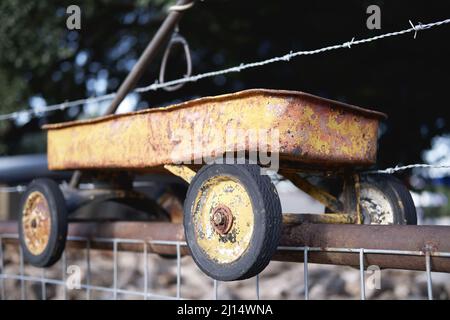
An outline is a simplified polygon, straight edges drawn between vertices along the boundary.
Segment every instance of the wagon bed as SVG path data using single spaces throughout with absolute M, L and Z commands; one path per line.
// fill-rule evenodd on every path
M 222 151 L 229 152 L 245 151 L 250 152 L 261 150 L 261 145 L 247 137 L 243 142 L 241 132 L 262 132 L 268 135 L 267 151 L 279 153 L 280 167 L 293 166 L 317 166 L 324 168 L 342 166 L 370 166 L 376 161 L 378 127 L 380 120 L 387 116 L 381 113 L 322 98 L 302 92 L 259 89 L 253 89 L 235 93 L 197 99 L 167 107 L 149 109 L 135 112 L 101 117 L 93 119 L 46 125 L 44 129 L 48 130 L 48 164 L 50 170 L 83 169 L 150 169 L 167 164 L 180 163 L 196 163 L 206 155 L 220 156 Z M 276 129 L 279 137 L 278 141 L 271 139 L 275 134 Z M 235 137 L 229 134 L 235 132 Z

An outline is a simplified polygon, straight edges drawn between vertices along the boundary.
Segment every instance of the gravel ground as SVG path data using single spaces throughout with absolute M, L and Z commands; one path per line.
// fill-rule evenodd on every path
M 348 267 L 309 264 L 309 289 L 310 299 L 358 299 L 360 293 L 359 270 Z M 303 264 L 294 263 L 272 262 L 260 276 L 260 299 L 304 299 Z M 380 289 L 367 289 L 366 297 L 370 299 L 427 299 L 426 276 L 424 272 L 393 270 L 382 270 L 380 276 Z M 148 254 L 148 292 L 161 295 L 176 296 L 177 283 L 176 260 L 164 259 L 156 255 Z M 193 299 L 214 299 L 214 290 L 213 281 L 202 273 L 196 266 L 190 257 L 184 257 L 181 261 L 181 297 Z M 144 292 L 144 258 L 142 254 L 122 252 L 118 253 L 118 289 Z M 91 251 L 91 284 L 95 286 L 113 287 L 113 258 L 111 252 L 101 251 Z M 256 282 L 254 278 L 249 280 L 227 283 L 221 282 L 218 286 L 218 294 L 220 299 L 256 299 Z M 450 274 L 433 273 L 433 294 L 436 299 L 450 299 Z M 4 274 L 19 274 L 19 254 L 16 246 L 9 245 L 4 250 L 5 265 Z M 83 251 L 67 250 L 67 264 L 80 267 L 82 283 L 86 283 L 86 263 Z M 17 280 L 4 280 L 3 284 L 7 299 L 21 299 L 21 282 Z M 26 299 L 41 299 L 43 290 L 41 282 L 27 282 L 25 284 Z M 45 289 L 48 299 L 64 299 L 64 287 L 47 283 Z M 62 279 L 62 268 L 60 262 L 45 271 L 45 277 L 52 279 Z M 71 299 L 86 299 L 86 289 L 69 289 L 66 296 Z M 113 299 L 113 293 L 93 290 L 90 298 L 99 299 Z M 24 274 L 41 278 L 43 271 L 26 265 Z M 142 296 L 118 293 L 117 299 L 142 299 Z M 371 281 L 365 281 L 370 285 Z

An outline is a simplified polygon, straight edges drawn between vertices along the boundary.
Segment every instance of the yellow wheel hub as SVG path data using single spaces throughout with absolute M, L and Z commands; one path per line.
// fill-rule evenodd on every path
M 49 208 L 47 201 L 42 193 L 34 190 L 27 198 L 23 210 L 22 220 L 23 232 L 25 243 L 29 251 L 34 255 L 40 255 L 45 249 L 49 240 L 51 229 L 51 218 Z
M 236 178 L 227 176 L 218 176 L 205 181 L 201 187 L 197 196 L 192 210 L 194 227 L 197 243 L 208 256 L 216 262 L 223 264 L 232 262 L 238 259 L 246 250 L 249 246 L 251 241 L 254 228 L 254 224 L 253 209 L 251 201 L 246 189 Z

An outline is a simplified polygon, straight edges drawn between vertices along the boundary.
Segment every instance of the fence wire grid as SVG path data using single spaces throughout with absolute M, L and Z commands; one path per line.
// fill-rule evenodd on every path
M 69 242 L 80 242 L 84 244 L 86 273 L 85 281 L 78 286 L 84 291 L 88 300 L 93 298 L 94 292 L 102 292 L 111 294 L 112 299 L 118 299 L 123 296 L 138 297 L 145 299 L 184 299 L 181 293 L 183 276 L 181 258 L 181 248 L 186 246 L 186 242 L 170 241 L 147 241 L 131 239 L 98 238 L 90 239 L 75 237 L 68 237 Z M 450 19 L 425 24 L 409 22 L 412 27 L 402 30 L 388 33 L 369 38 L 355 40 L 355 38 L 345 42 L 312 50 L 292 52 L 265 60 L 242 64 L 232 67 L 160 83 L 156 82 L 146 87 L 137 88 L 132 92 L 141 93 L 221 75 L 238 72 L 248 69 L 258 67 L 277 62 L 288 62 L 293 58 L 300 56 L 317 54 L 339 49 L 350 49 L 355 46 L 390 37 L 413 33 L 415 39 L 418 32 L 450 23 Z M 378 250 L 363 248 L 330 248 L 308 247 L 278 247 L 284 251 L 303 251 L 303 272 L 299 271 L 299 280 L 303 275 L 304 291 L 304 299 L 311 299 L 309 290 L 311 283 L 308 258 L 310 252 L 337 252 L 354 253 L 359 255 L 359 273 L 359 299 L 366 300 L 366 285 L 364 254 L 393 254 L 401 256 L 421 256 L 424 260 L 428 299 L 433 300 L 433 290 L 431 257 L 441 257 L 450 258 L 450 252 L 414 251 L 390 250 Z M 69 297 L 67 283 L 67 252 L 63 253 L 61 262 L 62 266 L 61 278 L 57 279 L 48 277 L 46 269 L 42 269 L 40 276 L 31 276 L 26 274 L 23 253 L 19 245 L 19 273 L 5 273 L 5 254 L 4 250 L 5 240 L 17 240 L 18 236 L 14 234 L 2 234 L 0 238 L 0 298 L 7 301 L 11 292 L 7 292 L 5 282 L 9 280 L 18 281 L 20 285 L 20 299 L 27 300 L 27 282 L 40 286 L 40 298 L 46 300 L 49 296 L 47 290 L 48 284 L 63 288 L 65 300 Z M 157 245 L 174 246 L 176 250 L 176 257 L 174 261 L 176 268 L 176 289 L 174 295 L 163 295 L 151 291 L 148 284 L 149 274 L 148 258 L 150 245 Z M 118 257 L 120 244 L 142 244 L 142 252 L 138 253 L 144 257 L 142 265 L 143 283 L 141 290 L 124 289 L 119 286 L 119 272 Z M 107 286 L 94 285 L 91 260 L 92 242 L 102 242 L 112 246 L 112 286 Z M 14 120 L 24 115 L 32 117 L 41 117 L 48 112 L 62 110 L 80 105 L 114 99 L 115 93 L 106 95 L 65 102 L 34 109 L 27 109 L 7 114 L 0 115 L 0 120 Z M 415 164 L 406 166 L 374 171 L 367 173 L 383 173 L 392 174 L 399 171 L 415 168 L 449 168 L 449 165 L 438 165 Z M 254 278 L 254 299 L 260 299 L 260 292 L 264 290 L 260 285 L 260 279 L 259 275 Z M 212 279 L 213 287 L 211 298 L 220 299 L 219 290 L 220 282 Z M 0 188 L 4 192 L 21 192 L 25 189 L 24 185 Z
M 140 297 L 146 300 L 151 299 L 173 299 L 178 300 L 183 299 L 181 292 L 182 283 L 181 248 L 186 246 L 186 242 L 174 241 L 148 241 L 132 239 L 104 238 L 97 238 L 89 239 L 78 237 L 68 237 L 68 242 L 84 242 L 86 274 L 84 283 L 80 283 L 77 289 L 85 291 L 87 301 L 91 300 L 93 292 L 97 291 L 111 294 L 113 300 L 117 300 L 120 295 L 124 297 Z M 450 252 L 441 252 L 429 250 L 420 251 L 388 250 L 357 248 L 330 248 L 308 247 L 293 247 L 279 246 L 278 251 L 303 251 L 303 272 L 304 300 L 310 300 L 309 290 L 310 284 L 308 254 L 314 252 L 354 253 L 359 255 L 359 270 L 354 270 L 359 273 L 359 300 L 366 300 L 366 280 L 364 258 L 364 254 L 393 254 L 401 256 L 423 256 L 424 260 L 428 299 L 433 301 L 433 291 L 431 257 L 438 257 L 450 258 Z M 18 240 L 18 234 L 2 234 L 0 238 L 0 295 L 2 300 L 7 300 L 9 295 L 5 287 L 5 280 L 14 280 L 20 282 L 20 300 L 27 300 L 26 282 L 40 285 L 40 299 L 44 300 L 48 299 L 47 290 L 47 284 L 62 287 L 64 291 L 63 298 L 68 299 L 67 270 L 68 265 L 66 251 L 61 258 L 62 272 L 60 279 L 46 277 L 46 269 L 41 269 L 41 276 L 30 276 L 25 273 L 25 263 L 22 251 L 19 244 L 20 261 L 19 266 L 19 273 L 14 274 L 5 272 L 5 264 L 4 245 L 5 240 Z M 149 291 L 148 281 L 149 277 L 148 259 L 148 245 L 176 246 L 176 294 L 172 295 L 157 294 Z M 142 267 L 144 284 L 142 290 L 121 289 L 118 284 L 119 268 L 118 264 L 119 244 L 142 244 L 142 253 L 135 253 L 144 256 Z M 111 244 L 112 248 L 113 279 L 112 286 L 101 286 L 92 284 L 91 247 L 91 242 Z M 219 292 L 220 281 L 210 279 L 213 283 L 213 288 L 210 299 L 221 299 Z M 259 300 L 261 291 L 259 275 L 254 278 L 254 299 Z

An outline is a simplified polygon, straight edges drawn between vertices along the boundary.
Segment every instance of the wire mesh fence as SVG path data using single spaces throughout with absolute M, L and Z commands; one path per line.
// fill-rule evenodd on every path
M 67 249 L 58 265 L 49 269 L 37 269 L 26 264 L 15 234 L 3 234 L 0 238 L 0 294 L 2 300 L 17 299 L 78 299 L 181 299 L 196 297 L 189 288 L 183 292 L 183 279 L 192 277 L 197 286 L 205 286 L 209 294 L 201 298 L 211 299 L 236 298 L 232 295 L 221 295 L 220 288 L 229 285 L 204 276 L 194 278 L 193 273 L 200 274 L 199 269 L 193 271 L 191 258 L 182 256 L 181 249 L 187 245 L 183 241 L 142 241 L 134 239 L 92 238 L 68 237 L 68 243 L 83 244 L 83 249 Z M 359 282 L 359 294 L 348 298 L 366 300 L 367 286 L 374 274 L 367 271 L 371 268 L 365 265 L 364 254 L 387 254 L 401 256 L 422 256 L 426 271 L 400 271 L 407 272 L 423 273 L 426 279 L 426 295 L 428 299 L 433 300 L 432 257 L 441 257 L 450 258 L 450 252 L 386 250 L 378 250 L 358 248 L 279 247 L 279 251 L 301 251 L 304 257 L 303 264 L 295 264 L 295 273 L 298 277 L 289 281 L 296 282 L 303 299 L 315 298 L 310 292 L 310 287 L 323 280 L 320 276 L 312 278 L 310 270 L 313 265 L 308 262 L 309 254 L 316 252 L 340 252 L 359 254 L 359 268 L 350 269 L 353 274 L 360 274 L 353 280 Z M 260 279 L 265 277 L 264 273 L 246 281 L 247 297 L 253 299 L 265 298 L 274 286 L 262 284 Z M 176 256 L 158 258 L 156 267 L 154 261 L 150 267 L 148 256 L 156 256 L 147 249 L 156 245 L 172 246 L 176 248 Z M 170 280 L 157 283 L 158 289 L 152 282 L 152 274 L 156 268 L 173 269 L 174 277 Z M 123 276 L 125 269 L 139 270 L 139 275 L 127 276 L 137 278 L 134 285 L 129 286 Z M 119 250 L 119 245 L 125 244 L 142 245 L 142 251 L 131 253 Z M 112 250 L 94 250 L 90 245 L 95 242 L 110 246 Z M 15 251 L 19 258 L 15 260 L 7 256 Z M 96 261 L 93 265 L 93 256 L 101 252 L 101 257 L 96 256 Z M 237 281 L 236 290 L 244 289 Z M 122 259 L 118 258 L 123 254 L 131 254 Z M 7 264 L 13 265 L 9 271 L 6 270 Z M 110 281 L 100 280 L 108 277 Z M 7 289 L 8 281 L 11 285 Z M 137 255 L 141 259 L 135 259 Z M 415 296 L 407 298 L 418 298 Z
M 11 299 L 47 299 L 57 296 L 49 290 L 59 290 L 63 299 L 83 298 L 88 299 L 106 298 L 113 299 L 139 298 L 144 299 L 176 299 L 193 298 L 190 293 L 183 294 L 183 277 L 191 277 L 191 270 L 183 271 L 183 261 L 191 258 L 182 256 L 181 249 L 187 246 L 183 241 L 147 241 L 134 239 L 69 237 L 67 241 L 81 243 L 84 248 L 76 250 L 74 259 L 71 250 L 66 250 L 59 264 L 60 271 L 33 268 L 25 263 L 22 248 L 10 240 L 17 240 L 17 234 L 0 234 L 0 296 L 2 300 Z M 308 259 L 310 254 L 316 252 L 341 252 L 357 254 L 359 258 L 359 268 L 351 271 L 358 274 L 359 290 L 357 297 L 363 300 L 367 298 L 367 266 L 364 258 L 366 254 L 386 254 L 400 256 L 421 256 L 425 267 L 426 291 L 428 300 L 434 298 L 432 275 L 432 257 L 450 258 L 450 252 L 438 252 L 431 250 L 417 251 L 358 248 L 316 247 L 291 247 L 281 246 L 278 251 L 295 251 L 303 253 L 303 268 L 298 266 L 298 279 L 291 279 L 298 282 L 304 299 L 314 298 L 310 291 L 313 281 L 321 281 L 320 277 L 312 280 L 310 273 L 311 265 Z M 156 82 L 144 87 L 134 89 L 133 93 L 141 93 L 204 79 L 264 66 L 276 62 L 288 62 L 295 57 L 318 54 L 340 49 L 350 49 L 355 46 L 391 37 L 395 37 L 406 34 L 414 34 L 414 39 L 420 31 L 450 24 L 450 18 L 426 24 L 414 24 L 409 20 L 410 28 L 362 39 L 356 39 L 312 50 L 291 52 L 265 60 L 242 64 L 227 68 L 165 82 Z M 149 262 L 149 246 L 162 245 L 174 247 L 176 253 L 172 260 L 160 260 L 162 267 L 173 269 L 175 276 L 171 281 L 171 289 L 152 290 L 151 282 L 152 274 Z M 50 112 L 112 99 L 116 93 L 106 95 L 66 102 L 35 109 L 29 109 L 0 115 L 0 120 L 16 120 L 22 116 L 41 117 Z M 142 251 L 132 255 L 139 255 L 141 259 L 128 259 L 137 265 L 129 265 L 121 263 L 120 255 L 124 253 L 118 248 L 123 244 L 141 245 Z M 413 164 L 408 166 L 391 168 L 368 172 L 392 174 L 399 171 L 417 168 L 433 168 L 448 169 L 448 165 Z M 139 268 L 138 286 L 122 286 L 123 268 Z M 205 277 L 197 284 L 201 286 L 208 282 L 211 287 L 210 298 L 221 299 L 220 288 L 226 284 Z M 93 264 L 93 243 L 106 243 L 112 250 L 103 252 L 103 256 L 95 261 L 103 260 L 101 266 Z M 264 298 L 264 291 L 272 288 L 261 285 L 260 275 L 251 280 L 254 299 Z M 22 192 L 26 188 L 21 185 L 0 188 L 4 192 Z M 108 285 L 98 280 L 103 277 L 110 277 L 112 282 Z M 7 282 L 13 282 L 13 289 L 17 283 L 18 290 L 8 290 Z M 16 250 L 18 259 L 7 257 Z

